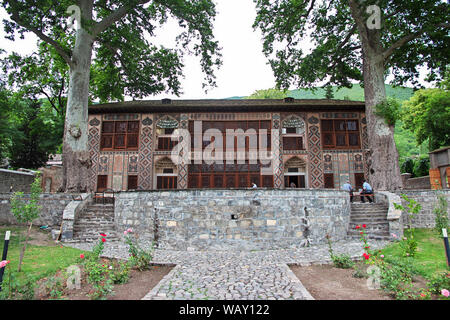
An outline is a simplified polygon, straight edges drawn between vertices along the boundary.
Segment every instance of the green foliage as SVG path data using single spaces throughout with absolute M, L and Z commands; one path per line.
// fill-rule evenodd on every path
M 277 87 L 287 88 L 293 85 L 300 87 L 307 86 L 323 81 L 343 87 L 351 87 L 352 80 L 362 81 L 362 64 L 363 46 L 381 48 L 384 52 L 400 39 L 411 35 L 410 30 L 422 30 L 401 46 L 395 48 L 385 63 L 385 68 L 392 71 L 394 84 L 400 85 L 417 78 L 419 66 L 429 66 L 429 80 L 433 81 L 443 76 L 446 67 L 449 63 L 448 45 L 449 41 L 447 22 L 449 7 L 448 3 L 437 0 L 428 0 L 419 2 L 403 1 L 386 1 L 376 2 L 381 10 L 381 29 L 374 32 L 362 26 L 368 17 L 365 13 L 365 6 L 374 2 L 365 2 L 355 1 L 355 10 L 350 9 L 351 1 L 299 1 L 283 0 L 277 1 L 255 0 L 257 13 L 253 26 L 261 30 L 263 37 L 263 52 L 268 58 L 276 79 Z M 307 38 L 313 45 L 312 50 L 307 50 L 299 43 Z M 366 36 L 371 44 L 361 43 Z
M 400 119 L 400 111 L 401 105 L 399 101 L 395 99 L 391 98 L 387 98 L 387 99 L 380 103 L 376 105 L 374 113 L 378 116 L 384 119 L 386 123 L 390 126 L 395 126 L 396 122 Z
M 354 262 L 351 258 L 350 256 L 343 254 L 340 255 L 334 254 L 332 247 L 331 239 L 329 235 L 326 236 L 329 248 L 329 252 L 331 260 L 332 260 L 333 264 L 336 268 L 349 269 L 353 267 L 355 263 Z
M 402 118 L 404 127 L 415 135 L 416 141 L 418 145 L 428 140 L 428 146 L 430 150 L 437 149 L 442 146 L 446 146 L 450 145 L 450 91 L 438 88 L 426 89 L 416 91 L 411 99 L 403 103 Z
M 3 280 L 2 285 L 2 291 L 0 291 L 0 300 L 33 300 L 35 296 L 36 279 L 34 277 L 28 276 L 23 281 L 19 281 L 14 273 L 10 269 L 9 264 L 5 268 Z
M 131 268 L 131 264 L 127 261 L 114 261 L 112 265 L 112 269 L 110 271 L 110 277 L 114 284 L 123 284 L 128 282 Z
M 221 65 L 221 56 L 219 46 L 213 35 L 213 20 L 216 14 L 215 4 L 211 0 L 197 1 L 149 1 L 145 3 L 136 0 L 128 1 L 97 2 L 91 0 L 92 12 L 82 12 L 83 18 L 80 26 L 93 35 L 93 44 L 91 75 L 91 99 L 98 98 L 102 101 L 123 100 L 126 95 L 139 98 L 163 92 L 172 92 L 178 95 L 181 91 L 179 79 L 183 76 L 182 71 L 184 54 L 192 54 L 199 57 L 201 69 L 205 76 L 203 87 L 215 87 L 214 71 Z M 74 54 L 73 50 L 77 34 L 67 26 L 67 9 L 74 1 L 46 1 L 32 2 L 4 1 L 3 6 L 13 21 L 5 21 L 4 28 L 7 39 L 14 40 L 18 32 L 22 36 L 25 32 L 44 33 L 50 40 L 44 39 L 60 57 L 50 57 L 54 62 L 45 65 L 53 65 L 62 60 L 66 65 L 57 67 L 60 72 L 60 79 L 64 78 Z M 175 48 L 170 49 L 162 46 L 151 45 L 157 29 L 169 21 L 169 17 L 177 20 L 179 28 Z M 43 67 L 42 57 L 28 58 L 27 66 L 32 69 L 31 62 L 38 62 L 35 70 Z M 79 5 L 82 11 L 89 9 L 89 1 Z M 107 21 L 103 29 L 98 29 L 100 24 Z M 116 14 L 119 19 L 108 20 Z M 41 75 L 45 80 L 47 75 Z M 125 14 L 120 14 L 125 9 Z
M 264 90 L 258 90 L 253 93 L 249 96 L 244 98 L 245 99 L 282 99 L 288 96 L 288 91 L 286 90 L 270 89 L 266 89 Z
M 54 299 L 58 299 L 62 296 L 64 289 L 64 284 L 63 280 L 59 277 L 55 276 L 51 276 L 46 280 L 44 284 L 45 288 L 45 291 L 47 295 Z
M 132 266 L 136 268 L 141 271 L 146 270 L 150 268 L 150 264 L 153 258 L 154 243 L 147 249 L 141 247 L 138 243 L 137 238 L 130 235 L 131 232 L 128 232 L 125 237 L 125 242 L 129 247 L 129 252 L 130 256 L 129 260 Z
M 427 283 L 428 288 L 430 289 L 432 293 L 437 294 L 441 294 L 441 290 L 450 288 L 450 272 L 446 272 L 442 273 L 439 273 L 432 276 Z
M 29 199 L 30 200 L 26 200 L 23 192 L 17 192 L 13 193 L 10 201 L 11 207 L 11 211 L 14 215 L 18 222 L 23 223 L 31 223 L 35 219 L 39 217 L 40 211 L 42 207 L 38 204 L 39 202 L 40 195 L 42 191 L 41 186 L 41 180 L 38 175 L 34 180 L 34 181 L 31 185 L 31 191 Z
M 113 281 L 110 276 L 110 270 L 107 265 L 106 265 L 100 261 L 100 255 L 102 254 L 104 247 L 104 238 L 102 237 L 83 261 L 84 269 L 86 273 L 87 277 L 87 281 L 93 286 L 93 292 L 89 294 L 90 298 L 95 300 L 102 299 L 106 299 L 107 296 L 113 294 Z
M 449 229 L 448 208 L 448 203 L 445 196 L 446 195 L 440 194 L 438 196 L 438 202 L 434 209 L 433 208 L 433 212 L 435 216 L 435 229 L 438 234 L 442 236 L 443 236 L 442 228 L 443 229 Z
M 404 231 L 405 237 L 399 242 L 399 246 L 404 257 L 412 257 L 416 255 L 418 243 L 414 236 L 414 230 L 412 227 L 412 223 L 414 218 L 420 211 L 422 207 L 416 200 L 408 198 L 405 194 L 401 194 L 401 198 L 406 202 L 406 207 L 400 204 L 394 203 L 395 209 L 400 210 L 406 215 L 407 219 L 408 232 Z

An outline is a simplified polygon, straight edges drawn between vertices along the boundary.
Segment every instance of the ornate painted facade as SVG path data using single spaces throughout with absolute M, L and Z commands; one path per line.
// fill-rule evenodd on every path
M 250 188 L 254 182 L 258 187 L 275 188 L 339 188 L 347 179 L 358 189 L 368 172 L 364 156 L 368 145 L 364 103 L 360 102 L 336 100 L 298 100 L 287 98 L 283 100 L 171 100 L 134 101 L 89 106 L 89 144 L 92 163 L 90 178 L 93 190 L 113 189 L 117 191 L 139 190 L 202 188 Z M 223 161 L 208 162 L 203 157 L 206 152 L 213 157 L 222 156 Z M 269 165 L 258 157 L 262 148 L 270 161 Z M 245 144 L 239 150 L 239 141 Z M 194 135 L 200 131 L 200 138 Z

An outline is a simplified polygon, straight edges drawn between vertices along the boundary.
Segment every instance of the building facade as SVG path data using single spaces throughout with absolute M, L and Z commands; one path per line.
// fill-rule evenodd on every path
M 248 188 L 253 186 L 278 189 L 291 188 L 339 188 L 348 180 L 358 189 L 368 174 L 365 159 L 365 151 L 368 147 L 364 102 L 336 100 L 299 100 L 287 98 L 279 100 L 172 100 L 168 99 L 91 105 L 89 109 L 89 145 L 92 163 L 90 181 L 93 190 L 100 191 L 111 189 L 117 191 L 138 190 L 208 188 Z

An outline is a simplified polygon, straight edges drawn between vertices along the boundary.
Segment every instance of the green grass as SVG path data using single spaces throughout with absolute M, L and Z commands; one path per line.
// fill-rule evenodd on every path
M 76 263 L 77 259 L 82 251 L 73 248 L 65 247 L 56 243 L 50 246 L 40 246 L 28 244 L 23 258 L 21 273 L 17 272 L 20 253 L 25 239 L 26 227 L 8 226 L 0 226 L 0 242 L 1 254 L 3 251 L 5 234 L 7 230 L 11 231 L 11 235 L 8 250 L 7 260 L 10 260 L 9 269 L 16 277 L 19 281 L 23 280 L 27 277 L 31 277 L 35 279 L 39 279 L 50 276 L 59 270 L 64 269 L 73 264 Z M 43 231 L 38 231 L 44 233 L 50 238 L 49 232 Z
M 435 230 L 431 229 L 414 229 L 415 233 L 414 234 L 415 238 L 418 242 L 418 249 L 415 257 L 409 259 L 418 273 L 427 278 L 431 277 L 432 275 L 444 272 L 448 270 L 444 244 L 443 240 Z M 387 258 L 392 257 L 401 258 L 401 251 L 398 243 L 394 243 L 382 250 L 382 254 Z M 405 229 L 405 237 L 408 233 Z

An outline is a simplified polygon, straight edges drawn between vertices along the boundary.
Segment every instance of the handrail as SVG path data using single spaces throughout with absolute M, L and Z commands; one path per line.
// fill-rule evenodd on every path
M 103 206 L 105 203 L 105 194 L 112 193 L 112 198 L 113 210 L 115 207 L 115 191 L 112 189 L 106 189 L 101 192 L 97 192 L 94 194 L 98 194 L 100 193 L 102 194 L 102 198 Z

